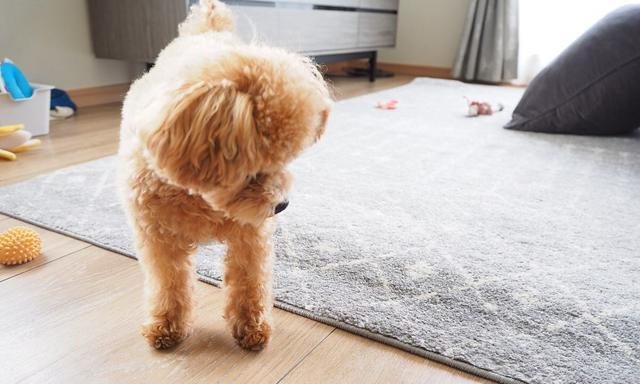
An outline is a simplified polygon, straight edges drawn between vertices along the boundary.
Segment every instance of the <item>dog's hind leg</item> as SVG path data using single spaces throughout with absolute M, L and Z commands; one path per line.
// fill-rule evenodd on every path
M 191 330 L 192 297 L 194 273 L 192 269 L 191 255 L 195 250 L 193 243 L 176 236 L 152 234 L 138 230 L 138 254 L 145 276 L 145 291 L 148 314 L 148 321 L 143 325 L 142 334 L 155 349 L 164 349 L 172 347 L 187 337 Z
M 273 304 L 271 288 L 272 260 L 272 252 L 271 239 L 273 232 L 273 226 L 270 219 L 260 227 L 248 225 L 232 224 L 227 239 L 228 250 L 225 260 L 225 274 L 224 279 L 227 296 L 227 300 L 225 308 L 225 318 L 231 330 L 233 336 L 242 348 L 253 350 L 260 350 L 268 343 L 271 333 L 271 311 Z

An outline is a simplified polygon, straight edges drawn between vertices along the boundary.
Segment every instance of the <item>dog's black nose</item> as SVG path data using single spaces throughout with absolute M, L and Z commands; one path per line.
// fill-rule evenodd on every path
M 289 203 L 289 201 L 286 201 L 286 200 L 278 204 L 277 205 L 275 208 L 275 214 L 277 214 L 283 211 L 288 207 Z

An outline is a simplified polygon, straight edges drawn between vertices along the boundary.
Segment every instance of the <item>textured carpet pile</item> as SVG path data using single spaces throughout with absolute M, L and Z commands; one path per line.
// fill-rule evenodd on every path
M 297 177 L 289 208 L 280 215 L 276 241 L 275 288 L 279 306 L 501 382 L 560 383 L 632 383 L 640 376 L 640 134 L 614 138 L 560 136 L 515 132 L 501 129 L 522 91 L 515 89 L 470 85 L 444 80 L 419 79 L 406 86 L 337 103 L 326 137 L 290 167 Z M 133 256 L 132 240 L 115 193 L 114 158 L 107 158 L 69 168 L 0 189 L 0 212 Z M 221 245 L 203 248 L 198 256 L 198 273 L 210 283 L 221 279 Z M 464 97 L 505 103 L 506 111 L 490 117 L 466 118 Z M 374 110 L 376 100 L 400 99 L 399 109 L 392 111 Z

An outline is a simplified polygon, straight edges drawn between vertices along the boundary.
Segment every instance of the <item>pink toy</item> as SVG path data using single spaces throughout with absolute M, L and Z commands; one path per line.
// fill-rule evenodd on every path
M 492 114 L 503 110 L 504 106 L 501 104 L 497 104 L 492 106 L 490 103 L 484 101 L 470 100 L 465 97 L 466 102 L 467 101 L 468 106 L 467 117 L 476 117 L 482 115 L 492 115 Z
M 384 102 L 386 101 L 378 101 L 375 108 L 388 110 L 392 110 L 396 109 L 399 102 L 399 101 L 394 99 Z

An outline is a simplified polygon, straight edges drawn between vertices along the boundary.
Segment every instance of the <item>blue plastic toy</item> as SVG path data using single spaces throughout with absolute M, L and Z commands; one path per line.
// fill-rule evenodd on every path
M 6 90 L 12 99 L 17 100 L 26 99 L 32 97 L 34 91 L 27 79 L 17 66 L 6 58 L 0 65 L 0 74 Z
M 77 107 L 75 103 L 74 103 L 66 92 L 60 89 L 55 88 L 51 91 L 51 95 L 50 110 L 54 110 L 58 107 L 66 107 L 71 108 L 74 112 L 77 111 Z

